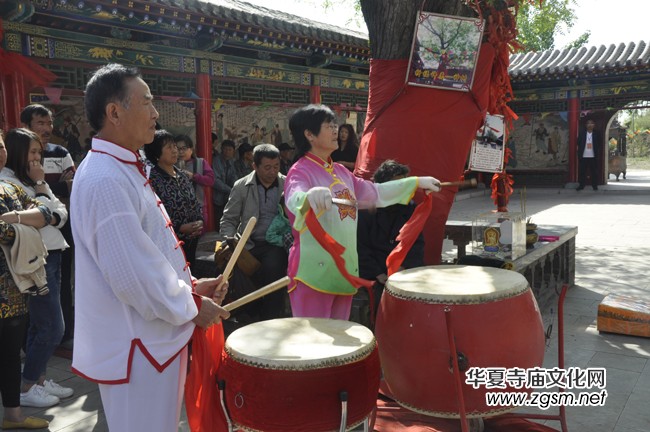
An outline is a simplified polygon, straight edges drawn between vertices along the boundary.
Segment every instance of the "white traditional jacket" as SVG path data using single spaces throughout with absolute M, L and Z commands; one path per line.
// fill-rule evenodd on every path
M 183 252 L 164 207 L 149 184 L 137 153 L 103 140 L 94 138 L 92 148 L 76 173 L 71 199 L 72 230 L 75 242 L 75 339 L 72 368 L 75 373 L 94 381 L 107 384 L 128 383 L 133 350 L 139 348 L 158 370 L 163 370 L 187 344 L 195 327 L 191 321 L 199 313 L 192 292 L 192 278 Z

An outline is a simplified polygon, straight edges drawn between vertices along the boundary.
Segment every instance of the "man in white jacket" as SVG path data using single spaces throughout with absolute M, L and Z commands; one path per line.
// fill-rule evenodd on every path
M 140 147 L 152 141 L 158 116 L 149 88 L 136 69 L 110 63 L 96 71 L 86 86 L 85 107 L 90 126 L 98 132 L 92 143 L 92 149 L 78 169 L 71 198 L 71 218 L 76 249 L 75 338 L 72 368 L 76 373 L 98 383 L 109 429 L 122 432 L 137 431 L 177 431 L 187 364 L 187 345 L 196 326 L 204 328 L 230 315 L 219 304 L 225 295 L 225 289 L 216 290 L 222 278 L 198 280 L 193 279 L 167 213 L 150 185 L 137 152 Z

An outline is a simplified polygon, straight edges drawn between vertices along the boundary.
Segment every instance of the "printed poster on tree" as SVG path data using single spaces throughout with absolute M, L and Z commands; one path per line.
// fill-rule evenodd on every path
M 407 83 L 411 85 L 440 88 L 461 91 L 469 91 L 472 86 L 477 63 L 484 25 L 483 20 L 422 12 L 419 16 L 416 24 L 409 66 L 406 79 Z
M 490 172 L 502 172 L 504 160 L 504 134 L 505 130 L 504 117 L 500 115 L 493 115 L 487 114 L 483 127 L 478 130 L 476 138 L 473 142 L 470 152 L 469 169 L 473 171 Z

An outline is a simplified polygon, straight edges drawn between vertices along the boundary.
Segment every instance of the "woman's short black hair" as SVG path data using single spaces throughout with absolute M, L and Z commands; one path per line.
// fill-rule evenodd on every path
M 25 128 L 16 128 L 7 132 L 4 140 L 7 153 L 7 161 L 5 165 L 9 169 L 13 170 L 17 178 L 24 184 L 32 186 L 35 184 L 28 174 L 28 162 L 29 148 L 32 141 L 36 141 L 43 147 L 40 137 L 35 133 Z
M 383 183 L 392 180 L 396 177 L 401 176 L 406 176 L 409 174 L 410 170 L 408 166 L 397 162 L 393 160 L 385 160 L 376 170 L 373 175 L 373 181 L 376 183 Z
M 164 146 L 169 143 L 175 144 L 174 137 L 171 133 L 163 129 L 155 131 L 153 140 L 151 143 L 144 146 L 144 151 L 147 158 L 153 165 L 157 165 L 161 155 Z
M 305 131 L 309 131 L 315 135 L 320 134 L 321 126 L 323 122 L 331 122 L 336 121 L 336 117 L 333 111 L 328 107 L 324 105 L 320 105 L 310 104 L 295 111 L 289 121 L 289 127 L 295 143 L 296 151 L 296 160 L 303 156 L 311 150 L 311 145 L 305 135 Z
M 192 149 L 194 148 L 194 144 L 192 138 L 187 135 L 178 135 L 174 137 L 174 141 L 177 143 L 182 141 L 185 145 L 187 148 Z

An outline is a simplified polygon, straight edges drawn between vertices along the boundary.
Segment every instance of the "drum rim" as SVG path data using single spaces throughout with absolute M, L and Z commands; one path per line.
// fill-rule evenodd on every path
M 411 411 L 421 414 L 441 418 L 452 419 L 456 419 L 460 418 L 460 414 L 452 411 L 437 411 L 420 408 L 405 402 L 397 398 L 393 395 L 392 397 L 395 402 Z M 492 409 L 485 411 L 472 411 L 466 413 L 467 418 L 475 418 L 490 417 L 504 414 L 515 410 L 522 407 L 518 406 L 514 406 L 512 407 L 503 407 Z
M 486 303 L 499 301 L 525 294 L 530 290 L 530 286 L 524 276 L 519 273 L 514 272 L 516 278 L 520 279 L 519 283 L 511 288 L 493 292 L 479 293 L 468 295 L 462 298 L 458 295 L 442 293 L 434 295 L 429 293 L 410 291 L 391 284 L 390 277 L 385 285 L 385 293 L 396 298 L 408 301 L 416 301 L 427 304 L 464 305 L 482 304 Z M 424 270 L 438 270 L 440 271 L 469 269 L 475 271 L 479 271 L 477 266 L 443 265 L 421 267 L 405 270 L 397 273 L 402 274 L 413 273 Z M 514 273 L 503 273 L 513 271 L 487 267 L 481 267 L 485 273 L 501 274 L 510 276 Z
M 229 348 L 225 348 L 225 352 L 231 360 L 244 365 L 260 369 L 271 370 L 296 371 L 304 371 L 326 369 L 348 365 L 366 359 L 373 351 L 377 349 L 377 343 L 375 338 L 368 346 L 362 348 L 357 352 L 351 355 L 340 356 L 324 359 L 319 364 L 307 364 L 308 361 L 312 363 L 316 360 L 299 360 L 292 363 L 279 364 L 277 363 L 262 363 L 258 358 L 236 352 Z M 268 360 L 272 362 L 275 360 Z
M 257 429 L 252 428 L 244 425 L 238 422 L 233 421 L 233 425 L 245 432 L 264 432 L 263 430 Z M 370 416 L 373 413 L 371 413 L 367 415 L 367 416 L 360 420 L 349 425 L 346 425 L 346 429 L 344 430 L 348 431 L 352 430 L 358 427 L 364 423 Z
M 269 370 L 302 371 L 325 369 L 343 366 L 358 362 L 367 358 L 378 348 L 375 336 L 368 328 L 360 324 L 349 321 L 318 318 L 283 318 L 254 323 L 237 330 L 231 334 L 224 344 L 224 350 L 230 359 L 240 364 L 261 369 Z M 367 332 L 366 336 L 370 336 L 365 344 L 358 347 L 353 351 L 324 358 L 313 358 L 290 360 L 280 360 L 262 356 L 258 356 L 242 352 L 229 344 L 229 340 L 239 331 L 247 328 L 254 329 L 250 326 L 263 326 L 277 321 L 282 321 L 299 325 L 305 322 L 316 323 L 331 325 L 347 326 Z

